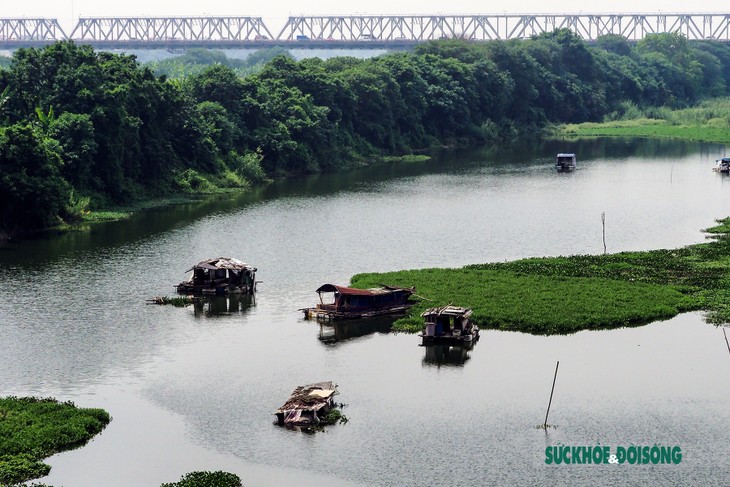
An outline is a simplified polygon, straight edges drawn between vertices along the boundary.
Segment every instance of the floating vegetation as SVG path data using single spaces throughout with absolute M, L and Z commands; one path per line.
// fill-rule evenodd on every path
M 184 475 L 178 482 L 170 483 L 164 483 L 159 487 L 242 487 L 242 481 L 238 476 L 232 473 L 221 471 L 210 472 L 208 471 L 196 471 Z
M 148 299 L 145 304 L 169 305 L 168 304 L 178 307 L 184 307 L 198 302 L 200 298 L 193 296 L 178 296 L 174 297 L 162 296 L 159 296 Z
M 565 334 L 587 329 L 601 329 L 642 325 L 657 320 L 670 318 L 684 311 L 706 310 L 706 320 L 711 323 L 730 323 L 730 238 L 727 233 L 730 219 L 718 221 L 719 226 L 706 230 L 714 237 L 707 242 L 677 249 L 598 255 L 579 255 L 564 257 L 525 259 L 511 262 L 479 264 L 452 269 L 426 269 L 356 275 L 352 279 L 352 287 L 367 288 L 383 281 L 398 286 L 414 286 L 431 301 L 418 303 L 410 309 L 408 315 L 394 323 L 393 331 L 420 332 L 423 324 L 418 317 L 426 307 L 449 304 L 473 308 L 472 321 L 482 328 L 518 331 L 536 334 Z
M 333 425 L 339 423 L 344 424 L 348 422 L 348 418 L 340 411 L 340 409 L 333 408 L 324 415 L 321 419 L 320 424 L 323 425 Z
M 52 398 L 18 397 L 0 398 L 0 485 L 14 485 L 45 476 L 50 472 L 51 467 L 41 460 L 54 454 L 83 445 L 102 430 L 112 419 L 103 409 L 88 409 L 78 408 L 71 402 L 62 403 Z

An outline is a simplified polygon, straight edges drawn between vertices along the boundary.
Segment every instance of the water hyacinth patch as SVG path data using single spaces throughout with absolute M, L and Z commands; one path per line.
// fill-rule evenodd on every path
M 398 331 L 418 332 L 423 325 L 419 315 L 425 308 L 449 304 L 473 308 L 472 320 L 481 327 L 541 334 L 571 333 L 586 329 L 598 329 L 641 325 L 660 319 L 667 319 L 681 312 L 693 310 L 705 310 L 707 322 L 720 323 L 730 320 L 730 238 L 725 234 L 730 225 L 727 219 L 719 222 L 719 226 L 706 230 L 714 236 L 712 241 L 678 249 L 599 255 L 580 255 L 564 257 L 524 259 L 512 262 L 479 264 L 456 269 L 427 269 L 355 275 L 352 279 L 352 286 L 366 288 L 384 282 L 398 286 L 416 286 L 418 295 L 426 299 L 412 308 L 407 316 L 395 322 L 393 329 Z

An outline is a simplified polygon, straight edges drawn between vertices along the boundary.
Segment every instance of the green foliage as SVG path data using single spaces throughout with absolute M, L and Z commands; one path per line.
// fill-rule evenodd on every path
M 214 187 L 208 179 L 193 169 L 186 169 L 177 176 L 176 183 L 183 192 L 196 193 L 209 193 L 213 191 Z
M 252 183 L 260 183 L 267 180 L 266 174 L 261 165 L 263 156 L 259 149 L 255 152 L 249 152 L 243 155 L 233 152 L 229 154 L 227 165 L 239 176 Z
M 25 142 L 7 136 L 4 145 L 27 155 L 1 175 L 0 187 L 10 189 L 3 202 L 28 209 L 21 219 L 0 205 L 0 234 L 4 235 L 77 220 L 80 209 L 130 205 L 141 199 L 177 191 L 216 191 L 216 187 L 245 188 L 272 178 L 334 170 L 354 166 L 365 160 L 405 154 L 424 148 L 500 141 L 542 130 L 547 124 L 635 118 L 638 113 L 665 120 L 676 128 L 650 127 L 657 133 L 680 132 L 680 125 L 689 125 L 666 107 L 686 107 L 710 96 L 727 96 L 730 73 L 730 46 L 712 41 L 692 42 L 677 34 L 650 35 L 634 45 L 617 36 L 606 36 L 591 47 L 566 28 L 525 40 L 474 42 L 452 39 L 419 45 L 412 53 L 389 54 L 370 59 L 341 58 L 296 60 L 279 48 L 254 52 L 246 61 L 230 59 L 221 51 L 194 49 L 166 62 L 179 68 L 179 80 L 157 75 L 130 56 L 101 52 L 67 41 L 45 47 L 16 50 L 9 68 L 0 71 L 0 132 L 18 135 L 18 127 L 29 127 L 34 135 Z M 701 130 L 687 129 L 688 136 L 724 141 L 730 119 L 725 110 L 707 108 L 681 117 L 703 118 Z
M 32 126 L 14 125 L 6 128 L 0 128 L 0 229 L 12 233 L 15 229 L 28 227 L 33 228 L 43 228 L 56 224 L 59 215 L 64 212 L 71 195 L 71 186 L 61 176 L 62 161 L 59 155 L 58 145 L 54 140 L 45 138 Z
M 46 476 L 50 473 L 51 467 L 36 458 L 31 454 L 18 454 L 14 455 L 0 455 L 0 485 L 4 486 L 9 485 L 15 485 L 29 480 Z
M 179 481 L 170 483 L 164 483 L 159 487 L 240 487 L 243 485 L 240 477 L 232 473 L 220 471 L 211 472 L 207 471 L 196 471 L 184 475 Z
M 674 288 L 641 283 L 629 283 L 599 278 L 563 277 L 519 274 L 505 270 L 472 269 L 431 269 L 374 275 L 360 275 L 353 277 L 353 286 L 364 287 L 383 281 L 393 285 L 415 285 L 419 295 L 430 299 L 420 303 L 409 313 L 411 319 L 394 325 L 395 330 L 415 327 L 419 331 L 422 326 L 421 320 L 414 320 L 425 308 L 450 304 L 474 308 L 472 319 L 481 327 L 541 334 L 570 333 L 578 330 L 642 324 L 651 320 L 670 317 L 684 310 L 691 309 L 691 301 Z
M 705 101 L 696 106 L 682 109 L 672 109 L 668 107 L 648 107 L 643 109 L 631 102 L 623 102 L 617 111 L 609 115 L 604 123 L 587 123 L 561 126 L 556 132 L 564 135 L 581 136 L 634 136 L 675 138 L 702 141 L 730 143 L 730 98 L 718 98 Z
M 201 74 L 213 65 L 220 65 L 230 68 L 240 77 L 252 74 L 261 70 L 265 64 L 275 57 L 280 56 L 292 57 L 286 49 L 279 47 L 273 47 L 254 51 L 243 60 L 228 57 L 224 51 L 199 48 L 190 48 L 182 55 L 159 61 L 148 62 L 144 65 L 149 68 L 159 76 L 165 76 L 171 79 L 180 79 Z
M 670 317 L 684 311 L 702 309 L 707 311 L 707 320 L 715 324 L 730 321 L 730 257 L 730 238 L 726 232 L 730 225 L 730 219 L 725 219 L 716 227 L 707 231 L 716 236 L 712 242 L 676 249 L 591 256 L 579 255 L 566 257 L 526 259 L 512 262 L 473 265 L 458 269 L 428 269 L 355 275 L 351 284 L 362 289 L 383 284 L 417 287 L 418 295 L 428 299 L 420 302 L 413 307 L 406 318 L 396 321 L 393 330 L 416 332 L 422 328 L 420 314 L 425 308 L 450 304 L 472 308 L 474 321 L 481 327 L 541 334 L 570 333 L 581 330 L 638 325 Z
M 347 417 L 337 408 L 331 408 L 321 419 L 321 424 L 326 425 L 333 425 L 338 423 L 338 422 L 343 424 L 349 421 Z
M 55 453 L 83 445 L 92 437 L 102 431 L 112 418 L 102 409 L 79 409 L 70 402 L 60 403 L 53 399 L 7 397 L 0 399 L 0 484 L 16 484 L 47 475 L 51 467 L 42 463 L 43 459 Z

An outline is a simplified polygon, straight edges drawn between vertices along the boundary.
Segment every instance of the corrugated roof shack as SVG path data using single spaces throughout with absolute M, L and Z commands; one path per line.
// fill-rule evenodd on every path
M 479 336 L 479 328 L 470 321 L 472 309 L 448 305 L 446 306 L 431 308 L 424 311 L 421 315 L 424 319 L 424 328 L 421 336 L 423 340 L 423 344 L 442 343 L 469 343 L 478 340 Z
M 388 314 L 402 313 L 415 303 L 409 302 L 409 297 L 415 293 L 415 288 L 405 288 L 390 286 L 384 286 L 380 288 L 366 289 L 359 289 L 330 284 L 325 284 L 316 290 L 319 296 L 320 302 L 313 308 L 303 308 L 305 318 L 325 320 L 348 319 L 368 318 Z M 331 294 L 331 302 L 325 302 L 325 296 Z
M 325 381 L 297 387 L 284 404 L 275 413 L 278 425 L 297 426 L 314 426 L 319 425 L 327 414 L 334 406 L 334 396 L 338 393 L 336 384 L 330 381 Z
M 254 294 L 256 285 L 255 276 L 257 269 L 237 259 L 228 257 L 221 257 L 202 261 L 185 272 L 193 271 L 191 277 L 176 286 L 178 294 L 201 294 L 222 295 L 235 293 Z

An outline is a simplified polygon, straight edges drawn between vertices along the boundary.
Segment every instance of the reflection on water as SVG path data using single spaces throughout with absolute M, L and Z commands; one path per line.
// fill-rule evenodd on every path
M 389 333 L 396 318 L 392 317 L 382 317 L 371 319 L 348 320 L 328 322 L 320 322 L 319 341 L 330 344 L 375 333 Z
M 423 345 L 425 351 L 422 363 L 425 366 L 462 366 L 470 359 L 469 352 L 474 348 L 475 343 L 454 345 L 440 344 Z
M 244 314 L 253 306 L 255 306 L 255 299 L 253 295 L 234 294 L 226 296 L 204 296 L 194 301 L 193 308 L 194 314 L 196 318 L 240 314 Z

